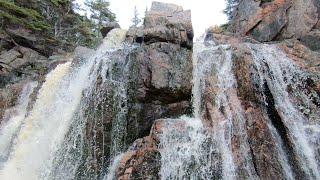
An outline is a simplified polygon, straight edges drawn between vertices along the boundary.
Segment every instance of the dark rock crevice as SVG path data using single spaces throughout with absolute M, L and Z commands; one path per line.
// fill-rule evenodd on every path
M 305 175 L 299 164 L 296 154 L 294 145 L 289 134 L 289 130 L 288 129 L 284 123 L 275 106 L 275 102 L 272 94 L 270 90 L 267 82 L 264 82 L 264 94 L 266 97 L 266 108 L 267 114 L 273 126 L 277 131 L 280 137 L 285 150 L 288 161 L 294 172 L 296 177 L 300 179 L 301 178 L 305 177 Z
M 253 165 L 255 172 L 256 173 L 259 178 L 260 176 L 257 164 L 253 149 L 253 147 L 252 147 L 250 142 L 249 141 L 250 152 L 252 160 Z

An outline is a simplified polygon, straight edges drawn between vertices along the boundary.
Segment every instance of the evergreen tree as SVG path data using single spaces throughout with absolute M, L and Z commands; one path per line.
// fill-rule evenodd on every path
M 52 45 L 61 47 L 63 49 L 72 50 L 72 47 L 79 45 L 95 47 L 99 41 L 99 37 L 93 29 L 99 29 L 98 25 L 100 25 L 106 20 L 106 16 L 108 19 L 114 20 L 114 14 L 109 11 L 109 9 L 102 9 L 110 4 L 104 3 L 101 0 L 91 6 L 99 10 L 94 10 L 94 14 L 98 19 L 100 23 L 96 24 L 93 20 L 89 19 L 85 16 L 79 15 L 76 11 L 77 7 L 74 2 L 76 0 L 0 0 L 0 34 L 6 34 L 6 30 L 11 27 L 18 27 L 21 29 L 25 29 L 29 32 L 28 30 L 40 40 L 36 42 L 44 46 L 44 47 Z
M 238 5 L 239 4 L 239 0 L 226 0 L 226 10 L 225 8 L 224 12 L 227 16 L 229 21 L 230 20 L 232 19 L 233 12 Z
M 99 37 L 100 35 L 100 29 L 102 28 L 103 24 L 107 24 L 106 23 L 115 21 L 115 14 L 110 11 L 109 6 L 109 1 L 105 0 L 86 0 L 85 5 L 90 8 L 91 14 L 91 20 L 92 20 L 97 24 L 97 28 L 96 26 L 95 30 Z
M 134 17 L 132 19 L 133 26 L 137 27 L 136 26 L 141 22 L 141 19 L 138 17 L 139 15 L 138 11 L 135 5 L 134 12 Z

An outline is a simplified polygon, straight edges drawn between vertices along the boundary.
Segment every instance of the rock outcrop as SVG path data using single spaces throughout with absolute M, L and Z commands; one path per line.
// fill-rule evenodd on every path
M 100 30 L 101 33 L 103 38 L 107 36 L 107 35 L 111 30 L 116 28 L 120 28 L 120 25 L 116 22 L 112 22 L 108 23 L 104 25 L 103 26 Z
M 137 28 L 130 28 L 128 35 L 128 40 L 132 42 L 136 42 L 140 43 L 144 42 L 145 45 L 151 44 L 157 42 L 163 42 L 175 44 L 179 45 L 184 48 L 192 49 L 193 42 L 192 44 L 194 34 L 193 31 L 191 19 L 191 11 L 189 10 L 185 11 L 179 6 L 171 4 L 166 4 L 158 2 L 153 2 L 152 6 L 150 11 L 147 11 L 144 21 L 143 27 Z
M 320 160 L 319 149 L 314 139 L 316 133 L 311 130 L 307 132 L 295 130 L 293 124 L 305 123 L 299 128 L 306 128 L 312 126 L 319 121 L 320 84 L 319 51 L 317 39 L 319 28 L 319 3 L 315 1 L 288 1 L 284 0 L 264 1 L 257 1 L 243 0 L 240 4 L 228 29 L 235 33 L 225 32 L 219 34 L 208 31 L 205 38 L 207 49 L 197 54 L 199 64 L 204 64 L 207 70 L 203 76 L 200 109 L 200 115 L 207 130 L 211 131 L 224 121 L 231 121 L 232 127 L 230 139 L 232 155 L 235 166 L 234 178 L 241 179 L 251 178 L 268 179 L 281 179 L 292 178 L 297 179 L 314 178 L 318 176 L 317 169 L 303 163 L 305 162 L 316 163 Z M 159 178 L 162 146 L 159 138 L 166 127 L 162 124 L 170 120 L 162 119 L 154 122 L 150 135 L 137 140 L 122 157 L 115 174 L 118 179 L 129 179 L 142 178 L 155 179 Z M 299 150 L 298 135 L 294 133 L 301 133 L 307 137 L 308 145 L 314 152 L 314 156 L 310 159 Z M 134 35 L 129 33 L 129 40 L 140 43 L 146 41 L 143 37 L 143 30 L 134 28 Z M 185 122 L 176 119 L 176 131 L 183 131 Z M 217 165 L 213 173 L 215 178 L 222 178 L 222 173 Z M 142 88 L 140 97 L 148 97 L 148 93 Z M 234 84 L 224 84 L 219 87 L 221 82 L 233 82 Z M 290 109 L 288 103 L 292 103 L 296 110 Z M 226 68 L 228 61 L 231 65 L 230 72 Z M 282 82 L 286 83 L 283 88 L 277 83 Z M 152 82 L 152 76 L 144 82 Z M 218 48 L 208 48 L 216 44 Z M 270 45 L 260 43 L 268 41 Z M 166 100 L 170 100 L 170 96 L 166 95 Z M 221 73 L 227 73 L 225 78 Z M 218 99 L 225 96 L 224 100 Z M 161 75 L 156 79 L 162 79 Z M 306 166 L 311 169 L 306 170 Z M 224 68 L 223 72 L 219 71 Z
M 142 27 L 133 27 L 128 30 L 126 37 L 126 43 L 132 46 L 107 54 L 108 62 L 110 66 L 98 80 L 96 85 L 87 101 L 96 103 L 89 103 L 85 110 L 89 116 L 87 117 L 85 144 L 84 150 L 88 153 L 83 157 L 85 163 L 79 167 L 79 178 L 88 179 L 101 176 L 112 159 L 120 152 L 124 152 L 133 143 L 138 147 L 141 143 L 138 139 L 147 136 L 150 132 L 155 120 L 162 118 L 177 118 L 182 115 L 191 113 L 192 66 L 192 47 L 193 31 L 191 23 L 191 16 L 190 11 L 185 11 L 179 6 L 168 4 L 155 2 L 147 13 Z M 160 165 L 159 160 L 159 153 L 157 149 L 151 145 L 147 145 L 146 151 L 137 151 L 126 156 L 128 161 L 135 166 L 134 170 L 127 169 L 127 167 L 123 167 L 124 170 L 119 170 L 119 177 L 130 172 L 134 178 L 138 178 L 147 179 L 157 173 Z M 144 158 L 137 161 L 134 160 L 142 155 L 142 153 Z M 141 141 L 147 141 L 151 143 L 151 139 L 145 138 Z M 109 79 L 102 84 L 102 78 Z M 142 175 L 141 171 L 148 171 Z
M 128 57 L 132 63 L 130 66 L 129 83 L 129 89 L 128 93 L 129 99 L 128 124 L 128 133 L 132 137 L 127 137 L 130 144 L 138 137 L 146 136 L 149 132 L 154 120 L 167 117 L 177 117 L 183 114 L 188 114 L 190 108 L 190 104 L 192 84 L 192 46 L 193 32 L 190 11 L 185 11 L 180 7 L 172 4 L 168 4 L 153 2 L 151 10 L 147 12 L 144 22 L 143 27 L 129 29 L 127 36 L 127 42 L 141 43 L 140 47 L 136 48 L 130 53 Z
M 241 1 L 234 13 L 233 19 L 230 21 L 229 31 L 233 32 L 241 36 L 248 35 L 261 42 L 266 42 L 276 40 L 281 40 L 293 38 L 301 40 L 304 44 L 314 50 L 319 50 L 317 39 L 319 39 L 319 9 L 320 9 L 318 0 L 309 0 L 305 1 L 301 0 L 283 0 L 261 1 L 245 0 Z
M 208 30 L 203 44 L 193 44 L 193 33 L 190 11 L 185 11 L 177 5 L 155 2 L 147 13 L 142 27 L 131 27 L 127 33 L 123 48 L 113 51 L 106 51 L 98 56 L 93 56 L 93 51 L 83 47 L 76 48 L 72 65 L 76 67 L 87 59 L 98 62 L 89 73 L 96 73 L 92 80 L 92 87 L 85 89 L 76 111 L 73 118 L 82 120 L 79 124 L 73 123 L 70 128 L 62 145 L 68 152 L 61 151 L 61 162 L 67 161 L 75 172 L 74 179 L 102 179 L 114 158 L 120 158 L 110 175 L 118 179 L 160 179 L 162 170 L 169 172 L 168 179 L 187 179 L 193 177 L 207 179 L 318 179 L 320 175 L 318 169 L 320 158 L 319 128 L 320 106 L 320 69 L 319 34 L 320 2 L 315 0 L 242 0 L 239 5 L 229 26 L 229 32 L 217 32 L 213 30 Z M 0 120 L 6 109 L 14 106 L 25 81 L 31 79 L 40 80 L 54 66 L 62 62 L 65 57 L 53 56 L 46 58 L 33 50 L 19 46 L 0 53 Z M 168 168 L 177 168 L 173 170 L 164 167 L 167 159 L 179 161 L 178 165 L 172 163 Z M 113 24 L 102 29 L 102 33 L 106 34 L 118 24 Z M 170 174 L 175 170 L 180 176 Z M 125 32 L 119 30 L 119 36 Z M 58 164 L 56 171 L 61 170 Z M 75 158 L 77 165 L 73 166 Z M 197 48 L 193 55 L 193 48 Z

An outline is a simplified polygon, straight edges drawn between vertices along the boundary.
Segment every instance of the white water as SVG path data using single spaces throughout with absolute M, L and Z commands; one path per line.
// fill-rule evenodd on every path
M 38 93 L 37 99 L 33 107 L 28 116 L 21 121 L 21 129 L 16 138 L 10 155 L 7 161 L 3 163 L 3 167 L 0 171 L 0 179 L 5 180 L 25 180 L 48 179 L 53 165 L 52 163 L 56 153 L 64 139 L 72 121 L 74 114 L 78 107 L 81 100 L 83 91 L 91 86 L 95 82 L 98 68 L 97 66 L 107 51 L 115 50 L 121 48 L 126 32 L 122 30 L 116 29 L 109 33 L 107 39 L 99 48 L 93 57 L 89 59 L 79 67 L 73 67 L 71 62 L 59 65 L 52 71 L 48 74 L 44 83 Z
M 115 157 L 114 158 L 108 169 L 108 173 L 106 175 L 103 179 L 106 180 L 114 180 L 115 178 L 115 174 L 121 160 L 124 154 L 122 154 L 124 153 L 120 154 Z
M 311 122 L 299 111 L 299 107 L 292 102 L 287 89 L 289 85 L 293 87 L 296 94 L 303 97 L 309 97 L 308 94 L 298 89 L 297 85 L 304 83 L 303 81 L 306 81 L 306 74 L 300 70 L 297 66 L 294 65 L 293 61 L 286 56 L 276 45 L 256 45 L 248 44 L 248 47 L 252 49 L 255 64 L 258 70 L 260 79 L 260 89 L 263 89 L 265 80 L 274 98 L 275 106 L 283 120 L 285 125 L 288 129 L 289 135 L 294 143 L 295 149 L 304 172 L 308 175 L 310 179 L 320 179 L 319 168 L 315 155 L 314 149 L 316 149 L 318 144 L 313 141 L 320 138 L 320 128 L 318 124 Z M 309 98 L 305 98 L 307 102 L 304 103 L 310 104 Z M 315 120 L 319 122 L 319 116 Z M 297 80 L 293 78 L 301 78 Z M 312 130 L 309 132 L 310 126 Z
M 125 132 L 125 117 L 127 107 L 122 105 L 126 98 L 126 86 L 114 77 L 106 79 L 110 67 L 107 53 L 122 48 L 125 32 L 115 29 L 104 42 L 93 57 L 76 67 L 70 62 L 59 65 L 47 75 L 46 80 L 39 91 L 35 104 L 26 118 L 29 95 L 35 85 L 31 84 L 25 87 L 19 101 L 19 105 L 14 108 L 17 113 L 10 118 L 0 131 L 0 147 L 1 159 L 0 180 L 67 179 L 74 179 L 76 172 L 81 164 L 83 152 L 78 148 L 77 136 L 83 136 L 85 123 L 75 115 L 81 110 L 81 103 L 84 98 L 91 95 L 91 88 L 96 85 L 97 78 L 100 73 L 103 82 L 108 81 L 117 86 L 116 93 L 113 98 L 119 100 L 115 106 L 119 112 L 115 117 L 117 119 L 112 130 L 112 138 L 111 154 L 114 159 L 105 178 L 109 180 L 114 179 L 114 175 L 123 154 L 119 154 L 123 148 L 121 142 L 121 138 Z M 231 147 L 233 136 L 240 136 L 240 154 L 248 179 L 258 179 L 250 158 L 245 125 L 245 120 L 240 102 L 235 91 L 237 85 L 233 72 L 232 53 L 230 47 L 222 45 L 206 47 L 202 44 L 195 44 L 194 48 L 193 96 L 194 118 L 183 116 L 179 119 L 166 119 L 160 137 L 161 166 L 160 173 L 161 179 L 236 179 L 237 169 Z M 274 98 L 276 107 L 284 121 L 295 147 L 299 162 L 310 179 L 319 179 L 319 168 L 315 154 L 320 133 L 320 126 L 308 120 L 292 101 L 286 86 L 295 84 L 294 77 L 305 78 L 305 74 L 296 67 L 277 47 L 270 45 L 248 45 L 252 52 L 259 77 L 260 87 L 262 92 L 266 81 Z M 269 122 L 268 127 L 277 145 L 278 157 L 287 179 L 295 179 L 283 147 L 283 143 L 275 127 Z M 212 122 L 206 122 L 203 118 L 203 97 L 208 84 L 212 89 Z M 296 89 L 298 94 L 308 100 L 308 95 Z M 65 141 L 68 132 L 72 141 Z M 79 152 L 73 153 L 74 148 Z M 314 118 L 319 121 L 319 116 Z M 96 98 L 103 94 L 98 94 Z M 93 126 L 97 126 L 96 121 Z M 70 131 L 73 127 L 75 131 Z
M 217 79 L 216 87 L 219 91 L 213 99 L 217 107 L 225 106 L 230 108 L 227 95 L 235 86 L 235 80 L 231 71 L 232 65 L 231 52 L 227 46 L 206 47 L 202 44 L 195 44 L 194 49 L 193 65 L 194 69 L 193 76 L 193 96 L 194 118 L 181 117 L 180 119 L 168 119 L 160 137 L 160 147 L 162 167 L 160 171 L 161 179 L 215 179 L 219 178 L 228 179 L 235 179 L 235 166 L 233 160 L 231 149 L 232 122 L 233 120 L 231 109 L 227 109 L 226 117 L 221 114 L 216 114 L 217 119 L 213 119 L 213 129 L 209 130 L 202 122 L 203 101 L 202 98 L 207 81 L 210 81 L 210 74 L 215 73 L 214 75 Z M 174 123 L 178 123 L 184 124 L 181 130 L 175 127 Z M 213 51 L 218 51 L 222 54 L 216 55 Z
M 13 141 L 15 137 L 19 131 L 21 127 L 22 122 L 26 116 L 28 104 L 30 96 L 37 84 L 38 83 L 32 82 L 30 82 L 25 85 L 20 95 L 16 106 L 12 108 L 6 110 L 1 127 L 0 132 L 0 168 L 2 165 L 2 163 L 6 161 L 10 152 L 12 147 Z
M 161 167 L 160 174 L 162 179 L 235 179 L 237 168 L 234 163 L 233 154 L 231 148 L 231 138 L 234 136 L 239 136 L 240 152 L 239 159 L 248 179 L 257 179 L 258 177 L 254 169 L 247 137 L 246 133 L 246 120 L 243 115 L 243 111 L 240 101 L 237 96 L 236 89 L 236 81 L 233 74 L 232 65 L 231 50 L 227 45 L 206 47 L 202 44 L 195 44 L 194 49 L 193 65 L 194 69 L 193 76 L 193 96 L 194 118 L 181 117 L 180 119 L 167 119 L 163 128 L 163 132 L 160 136 Z M 256 45 L 248 44 L 248 47 L 252 49 L 254 64 L 257 69 L 260 85 L 261 92 L 264 92 L 264 82 L 267 82 L 275 101 L 275 105 L 287 128 L 290 136 L 294 144 L 294 148 L 298 156 L 298 161 L 307 175 L 310 179 L 319 179 L 319 169 L 315 155 L 318 143 L 320 128 L 316 123 L 320 119 L 315 116 L 315 122 L 309 120 L 298 110 L 298 106 L 291 102 L 292 98 L 287 91 L 287 85 L 297 87 L 301 83 L 293 81 L 295 77 L 306 80 L 307 75 L 297 68 L 291 59 L 287 58 L 285 54 L 274 45 Z M 280 164 L 287 179 L 294 179 L 294 174 L 292 168 L 289 164 L 282 140 L 277 131 L 270 122 L 267 122 L 269 130 L 275 142 Z M 206 86 L 211 87 L 213 104 L 211 117 L 213 118 L 212 127 L 210 131 L 206 126 L 207 122 L 203 123 L 202 119 L 204 106 L 202 97 L 207 93 L 205 90 Z M 296 88 L 296 94 L 303 98 L 305 104 L 311 104 L 309 96 L 302 91 Z M 175 124 L 183 124 L 182 127 L 177 128 Z M 267 97 L 263 97 L 265 102 Z

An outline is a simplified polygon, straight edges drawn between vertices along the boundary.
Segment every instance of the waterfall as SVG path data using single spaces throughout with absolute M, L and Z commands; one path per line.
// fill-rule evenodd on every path
M 0 168 L 7 159 L 12 147 L 14 138 L 15 138 L 19 131 L 21 127 L 21 125 L 27 113 L 27 109 L 29 100 L 30 100 L 30 96 L 37 84 L 36 82 L 30 82 L 25 85 L 20 95 L 16 106 L 7 110 L 6 110 L 0 131 Z
M 235 167 L 231 150 L 232 120 L 232 113 L 228 112 L 222 119 L 215 119 L 212 129 L 208 128 L 202 117 L 203 103 L 202 97 L 206 84 L 209 73 L 214 73 L 217 78 L 217 87 L 220 91 L 213 97 L 216 105 L 230 108 L 228 100 L 229 96 L 228 92 L 234 88 L 235 82 L 231 69 L 232 65 L 231 52 L 229 46 L 216 46 L 206 47 L 201 43 L 196 43 L 194 47 L 194 54 L 193 61 L 194 67 L 193 78 L 193 96 L 194 118 L 182 117 L 179 119 L 168 119 L 163 128 L 163 132 L 160 136 L 160 144 L 161 160 L 162 164 L 160 174 L 162 179 L 221 179 L 235 179 Z M 185 125 L 180 129 L 175 126 L 178 122 Z M 219 56 L 213 53 L 211 53 L 219 50 Z M 231 109 L 226 109 L 226 111 L 231 111 Z
M 236 92 L 237 82 L 234 76 L 232 50 L 228 45 L 206 46 L 201 43 L 195 43 L 193 53 L 193 98 L 194 118 L 184 116 L 179 119 L 166 119 L 160 134 L 159 150 L 161 154 L 161 165 L 160 175 L 162 179 L 235 179 L 240 176 L 250 179 L 259 179 L 248 141 L 246 121 L 241 103 Z M 253 65 L 257 72 L 251 76 L 259 85 L 258 89 L 262 95 L 267 114 L 271 105 L 275 107 L 280 116 L 276 121 L 283 121 L 283 127 L 278 127 L 272 119 L 274 115 L 269 113 L 270 119 L 264 116 L 269 131 L 275 143 L 275 149 L 283 175 L 288 179 L 294 179 L 300 176 L 299 171 L 300 166 L 304 174 L 310 179 L 319 179 L 319 160 L 316 156 L 319 143 L 319 112 L 316 108 L 312 110 L 311 99 L 313 95 L 303 90 L 307 88 L 305 84 L 311 78 L 309 74 L 301 70 L 276 45 L 252 44 L 245 45 L 251 50 Z M 211 119 L 209 123 L 205 118 L 204 109 L 208 107 Z M 237 138 L 238 150 L 232 149 L 232 138 Z M 293 142 L 293 153 L 287 146 Z M 208 99 L 212 102 L 212 107 L 205 104 Z M 285 128 L 288 133 L 278 132 L 285 130 L 280 128 Z M 288 139 L 282 139 L 288 134 Z M 288 88 L 293 89 L 288 93 Z M 268 94 L 269 90 L 272 97 Z
M 258 70 L 259 74 L 260 89 L 264 89 L 266 85 L 269 89 L 274 99 L 275 107 L 282 118 L 284 124 L 288 130 L 289 139 L 294 143 L 294 152 L 297 156 L 299 165 L 300 164 L 304 172 L 311 179 L 320 179 L 319 168 L 319 159 L 315 158 L 316 150 L 319 145 L 317 142 L 320 136 L 320 126 L 316 122 L 320 120 L 319 111 L 318 113 L 311 110 L 311 104 L 310 99 L 313 95 L 303 91 L 306 88 L 304 84 L 308 81 L 309 75 L 298 68 L 291 59 L 290 59 L 275 45 L 258 45 L 246 44 L 251 49 L 254 59 L 255 64 Z M 294 98 L 301 98 L 302 104 L 294 103 Z M 314 113 L 314 118 L 306 118 L 305 114 L 313 115 L 311 114 Z M 292 92 L 292 93 L 287 92 L 290 87 Z M 305 108 L 307 112 L 300 112 Z M 298 87 L 302 85 L 302 89 Z
M 256 97 L 252 100 L 247 100 L 240 95 L 241 83 L 235 68 L 238 62 L 235 57 L 236 53 L 231 45 L 214 45 L 214 43 L 195 43 L 193 49 L 193 82 L 192 95 L 193 113 L 192 118 L 184 115 L 176 119 L 171 118 L 161 119 L 160 130 L 147 137 L 158 142 L 153 144 L 151 149 L 161 153 L 161 167 L 159 173 L 162 180 L 199 179 L 261 179 L 261 168 L 268 160 L 277 158 L 275 174 L 290 180 L 305 177 L 309 179 L 320 179 L 319 164 L 320 111 L 311 100 L 314 96 L 314 92 L 306 91 L 308 82 L 312 81 L 312 75 L 301 69 L 275 45 L 243 43 L 248 52 L 250 67 L 250 85 L 255 86 L 250 89 Z M 59 65 L 48 74 L 42 84 L 31 82 L 24 86 L 16 106 L 6 111 L 0 131 L 0 179 L 6 180 L 67 179 L 103 179 L 110 180 L 115 179 L 118 166 L 126 156 L 125 152 L 128 124 L 127 120 L 130 103 L 127 96 L 128 90 L 128 79 L 131 61 L 129 55 L 133 47 L 124 43 L 126 31 L 114 28 L 93 55 L 89 59 L 69 60 Z M 261 110 L 261 124 L 255 125 L 248 124 L 251 107 Z M 263 154 L 269 146 L 275 156 L 256 159 L 269 154 Z M 268 146 L 261 152 L 254 152 L 253 147 Z M 249 131 L 253 127 L 265 132 L 255 134 Z M 262 142 L 264 137 L 253 137 L 267 134 L 270 141 Z M 30 95 L 39 87 L 35 101 Z M 247 109 L 243 103 L 253 103 Z
M 74 127 L 74 125 L 83 129 L 85 125 L 85 121 L 77 116 L 81 113 L 81 108 L 91 88 L 97 81 L 100 70 L 109 67 L 108 58 L 108 54 L 121 48 L 126 34 L 124 30 L 116 29 L 111 31 L 93 56 L 84 62 L 73 62 L 69 61 L 63 64 L 58 65 L 55 69 L 48 74 L 38 93 L 37 98 L 31 110 L 25 118 L 20 118 L 21 114 L 17 114 L 17 116 L 9 120 L 7 125 L 3 129 L 11 129 L 12 124 L 11 120 L 19 119 L 20 127 L 19 132 L 16 133 L 16 137 L 12 142 L 13 144 L 8 158 L 2 165 L 0 172 L 0 179 L 6 180 L 13 179 L 17 180 L 22 179 L 32 180 L 37 179 L 59 179 L 74 179 L 74 171 L 76 169 L 69 166 L 62 166 L 67 164 L 70 165 L 74 163 L 73 167 L 77 166 L 76 162 L 71 162 L 67 160 L 63 159 L 63 156 L 57 157 L 60 153 L 67 136 L 77 136 L 80 134 L 70 134 L 70 127 Z M 57 169 L 57 162 L 61 162 L 61 157 L 63 160 L 61 166 L 65 167 L 64 171 L 68 175 L 63 177 L 64 174 Z M 1 134 L 0 139 L 6 138 L 7 134 Z M 81 159 L 81 155 L 70 160 Z

